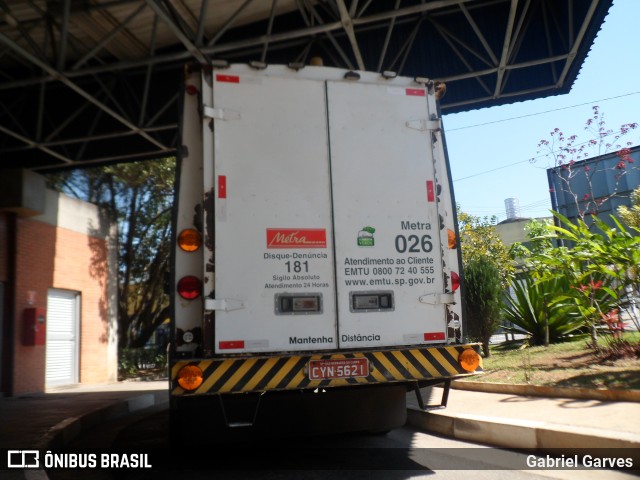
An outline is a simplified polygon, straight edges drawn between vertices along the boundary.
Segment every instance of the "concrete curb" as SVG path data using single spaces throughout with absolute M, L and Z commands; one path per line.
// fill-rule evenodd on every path
M 83 432 L 97 425 L 159 404 L 168 401 L 164 392 L 152 392 L 138 395 L 124 400 L 118 401 L 106 406 L 81 415 L 76 417 L 71 417 L 63 420 L 51 428 L 47 433 L 43 435 L 37 443 L 36 448 L 41 450 L 54 448 L 55 449 L 64 447 L 70 443 L 79 435 Z
M 480 392 L 509 394 L 525 396 L 535 396 L 551 398 L 567 398 L 608 401 L 640 402 L 640 391 L 632 390 L 614 390 L 577 388 L 552 387 L 521 384 L 506 384 L 464 381 L 457 380 L 452 382 L 451 387 L 455 389 Z
M 640 449 L 640 434 L 613 431 L 584 427 L 560 426 L 538 421 L 528 421 L 476 415 L 448 415 L 442 411 L 438 413 L 426 412 L 410 406 L 407 412 L 407 425 L 460 440 L 470 441 L 494 446 L 521 449 L 564 449 L 587 448 L 629 448 Z

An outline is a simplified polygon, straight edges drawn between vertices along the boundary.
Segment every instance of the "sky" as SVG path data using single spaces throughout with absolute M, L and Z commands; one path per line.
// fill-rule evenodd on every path
M 550 139 L 550 132 L 557 127 L 567 136 L 575 134 L 581 142 L 594 138 L 584 130 L 586 121 L 592 117 L 592 106 L 598 105 L 608 128 L 618 130 L 621 125 L 640 121 L 640 52 L 635 31 L 640 27 L 640 0 L 615 0 L 569 94 L 443 116 L 443 120 L 452 174 L 455 198 L 463 212 L 482 217 L 496 215 L 498 223 L 506 218 L 505 199 L 516 198 L 520 206 L 520 217 L 537 217 L 550 216 L 551 205 L 546 170 L 553 165 L 553 161 L 539 155 L 538 143 L 543 139 Z M 640 145 L 640 128 L 623 138 L 635 145 Z M 534 163 L 529 161 L 538 156 Z

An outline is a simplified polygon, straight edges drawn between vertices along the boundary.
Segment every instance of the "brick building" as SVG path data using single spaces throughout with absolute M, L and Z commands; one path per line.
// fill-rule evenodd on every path
M 78 383 L 101 383 L 117 380 L 116 295 L 116 274 L 115 227 L 106 220 L 96 206 L 45 189 L 42 177 L 27 171 L 4 172 L 0 183 L 0 329 L 2 368 L 0 372 L 0 389 L 3 395 L 15 396 L 27 393 L 44 392 L 47 388 Z

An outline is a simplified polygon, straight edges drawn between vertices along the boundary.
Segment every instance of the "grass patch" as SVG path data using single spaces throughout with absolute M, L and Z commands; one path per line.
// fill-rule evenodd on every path
M 483 359 L 485 375 L 468 378 L 472 381 L 539 385 L 565 387 L 623 389 L 640 390 L 640 360 L 639 356 L 610 360 L 605 360 L 602 356 L 598 356 L 589 346 L 590 340 L 589 336 L 576 336 L 569 341 L 545 347 L 541 346 L 529 347 L 522 341 L 507 342 L 491 347 L 491 357 Z M 640 332 L 625 333 L 623 339 L 632 344 L 640 344 Z M 605 339 L 601 338 L 601 347 L 607 347 Z

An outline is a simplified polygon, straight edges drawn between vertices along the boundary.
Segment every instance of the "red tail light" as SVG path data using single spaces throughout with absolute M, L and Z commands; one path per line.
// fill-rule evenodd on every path
M 177 287 L 177 291 L 179 295 L 183 298 L 187 300 L 191 300 L 196 298 L 200 296 L 202 291 L 202 283 L 200 279 L 194 276 L 188 276 L 181 278 L 178 282 Z
M 459 275 L 455 272 L 452 271 L 451 274 L 452 291 L 455 292 L 460 286 L 460 279 Z

